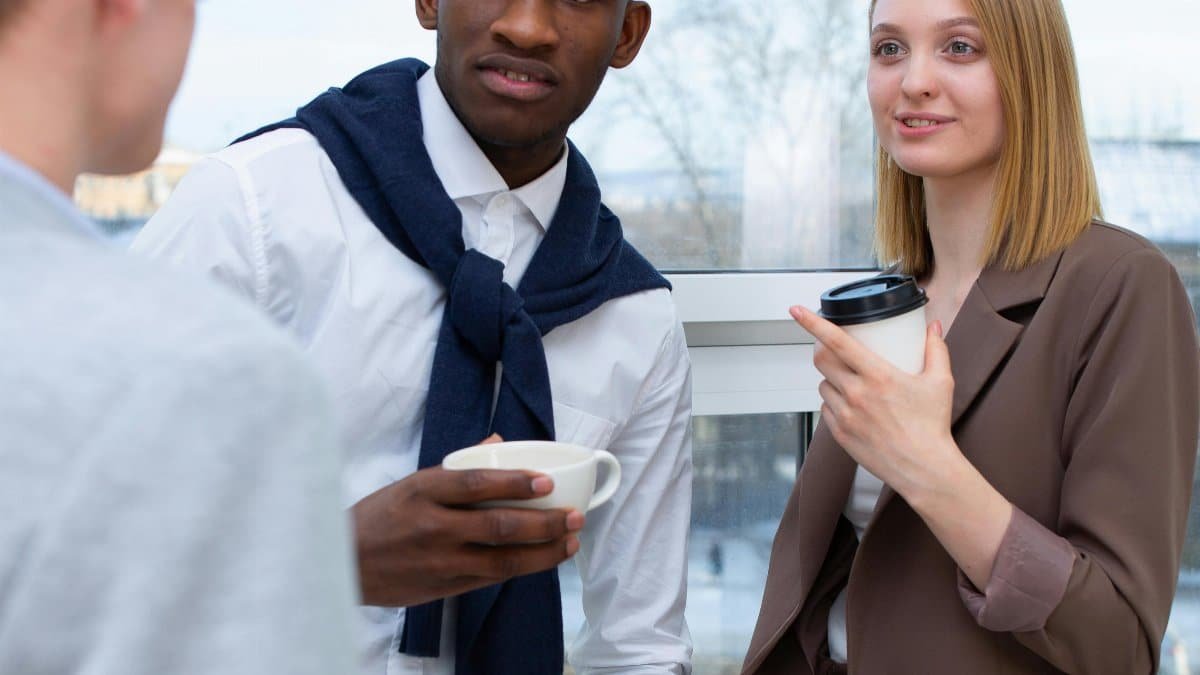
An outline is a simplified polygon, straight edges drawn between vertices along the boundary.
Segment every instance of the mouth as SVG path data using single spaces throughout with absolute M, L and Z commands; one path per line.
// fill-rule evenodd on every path
M 500 54 L 495 54 L 483 58 L 475 65 L 484 87 L 497 96 L 523 102 L 534 102 L 545 98 L 551 94 L 558 85 L 558 76 L 550 66 L 537 60 L 521 58 Z
M 907 136 L 922 136 L 934 133 L 955 122 L 954 118 L 930 114 L 922 114 L 902 113 L 895 116 L 901 134 Z

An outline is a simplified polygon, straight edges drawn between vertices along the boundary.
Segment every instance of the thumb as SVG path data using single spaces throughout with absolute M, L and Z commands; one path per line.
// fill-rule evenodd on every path
M 941 321 L 934 321 L 928 326 L 927 331 L 925 349 L 925 373 L 949 373 L 951 369 L 949 350 L 943 337 Z

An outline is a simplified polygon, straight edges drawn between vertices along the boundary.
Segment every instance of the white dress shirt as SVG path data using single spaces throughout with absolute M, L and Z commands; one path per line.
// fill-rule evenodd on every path
M 429 380 L 446 294 L 435 277 L 389 244 L 346 190 L 329 158 L 309 133 L 288 128 L 227 148 L 198 164 L 133 244 L 136 250 L 211 274 L 258 304 L 299 339 L 330 382 L 337 399 L 349 459 L 344 475 L 348 505 L 416 470 Z M 668 291 L 659 289 L 612 300 L 579 320 L 557 328 L 544 337 L 557 439 L 613 452 L 622 462 L 623 481 L 613 501 L 589 513 L 576 562 L 582 578 L 585 621 L 568 655 L 578 673 L 690 673 L 691 644 L 684 617 L 688 531 L 691 504 L 690 369 L 684 337 Z M 566 154 L 552 169 L 528 185 L 511 191 L 455 116 L 430 71 L 418 83 L 425 143 L 442 184 L 462 212 L 464 242 L 505 264 L 504 280 L 515 289 L 552 220 L 565 180 Z M 440 659 L 418 659 L 398 653 L 404 609 L 364 608 L 364 673 L 403 675 L 453 673 L 453 603 L 448 603 Z

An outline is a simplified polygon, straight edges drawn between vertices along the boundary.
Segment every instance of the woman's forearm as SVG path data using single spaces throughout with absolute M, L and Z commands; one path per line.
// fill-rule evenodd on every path
M 986 588 L 1001 544 L 1012 517 L 1012 505 L 962 455 L 955 447 L 953 452 L 937 453 L 957 460 L 932 468 L 928 475 L 899 491 L 912 508 L 920 515 L 932 532 L 974 585 L 980 589 Z

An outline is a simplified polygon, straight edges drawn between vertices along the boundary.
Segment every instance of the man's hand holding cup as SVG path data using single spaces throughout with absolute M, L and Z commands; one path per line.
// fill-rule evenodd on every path
M 585 524 L 583 513 L 573 508 L 516 508 L 512 505 L 550 496 L 555 490 L 555 479 L 539 471 L 496 468 L 449 469 L 438 466 L 417 472 L 383 488 L 358 502 L 352 510 L 363 604 L 375 606 L 409 606 L 460 594 L 516 577 L 552 568 L 574 555 L 580 549 L 577 534 Z M 498 502 L 504 505 L 491 508 L 477 508 Z M 494 436 L 484 444 L 501 441 Z

